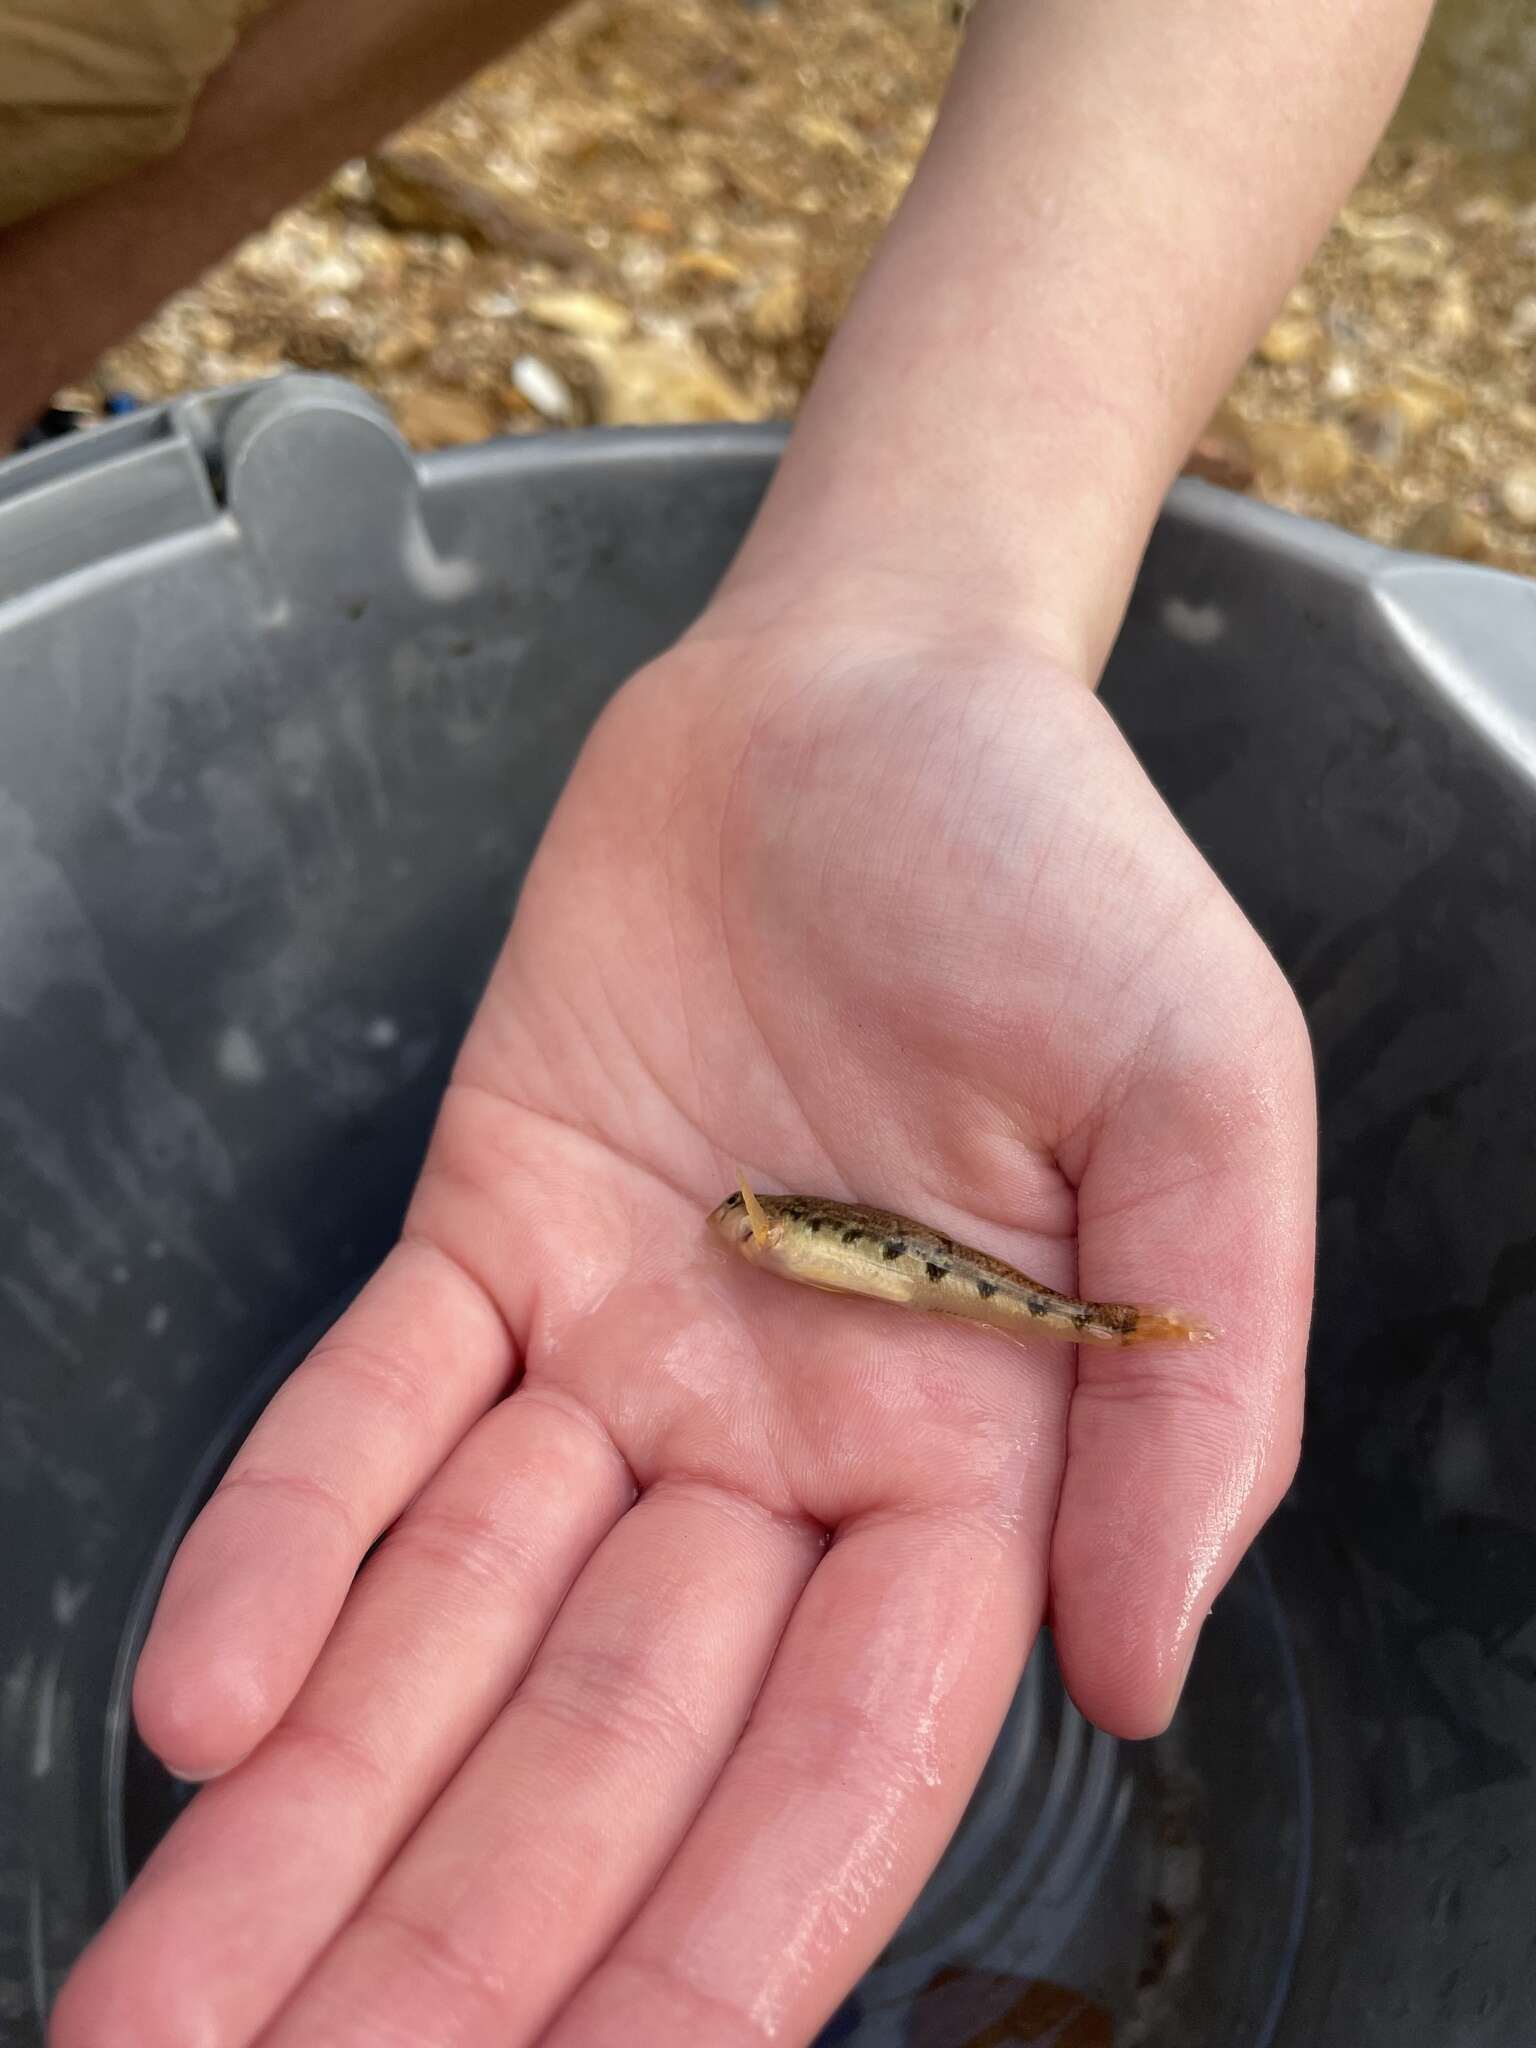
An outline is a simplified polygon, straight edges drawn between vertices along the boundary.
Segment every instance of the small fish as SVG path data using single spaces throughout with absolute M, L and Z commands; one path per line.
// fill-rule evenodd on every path
M 742 1176 L 739 1190 L 710 1213 L 709 1225 L 746 1260 L 799 1283 L 827 1291 L 857 1295 L 984 1324 L 1014 1337 L 1045 1334 L 1098 1345 L 1208 1341 L 1216 1333 L 1185 1311 L 1089 1302 L 1059 1293 L 988 1254 L 961 1246 L 941 1233 L 897 1215 L 824 1197 L 755 1195 Z

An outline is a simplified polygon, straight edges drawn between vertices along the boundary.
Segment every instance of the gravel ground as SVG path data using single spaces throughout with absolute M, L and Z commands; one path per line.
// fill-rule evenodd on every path
M 936 0 L 580 0 L 543 34 L 256 238 L 104 360 L 80 403 L 121 388 L 148 399 L 295 367 L 339 371 L 381 394 L 419 448 L 566 425 L 790 416 L 925 142 L 956 39 Z M 1198 447 L 1191 465 L 1216 480 L 1379 539 L 1536 573 L 1536 161 L 1525 126 L 1536 37 L 1508 0 L 1452 0 L 1395 129 Z M 1503 122 L 1498 154 L 1459 142 L 1467 111 Z

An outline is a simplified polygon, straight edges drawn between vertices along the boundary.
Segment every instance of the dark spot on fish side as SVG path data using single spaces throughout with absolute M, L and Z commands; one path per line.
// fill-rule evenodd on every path
M 823 1226 L 824 1219 L 813 1215 L 809 1220 L 808 1226 L 810 1231 L 814 1234 L 819 1233 Z
M 927 1261 L 925 1268 L 927 1277 L 930 1282 L 936 1284 L 942 1281 L 946 1275 L 946 1269 L 942 1264 L 932 1261 Z
M 1093 1320 L 1092 1310 L 1084 1306 L 1073 1313 L 1072 1320 L 1075 1328 L 1082 1330 Z
M 1043 1317 L 1049 1313 L 1049 1304 L 1039 1296 L 1029 1296 L 1028 1301 L 1028 1308 L 1031 1315 L 1037 1317 Z
M 896 1239 L 884 1242 L 883 1251 L 886 1261 L 892 1261 L 904 1255 L 907 1249 L 905 1241 Z
M 978 1293 L 982 1299 L 991 1299 L 998 1291 L 997 1284 L 983 1279 L 978 1279 L 977 1284 Z
M 858 1227 L 848 1227 L 842 1233 L 842 1241 L 846 1244 L 851 1245 L 860 1241 L 864 1234 Z

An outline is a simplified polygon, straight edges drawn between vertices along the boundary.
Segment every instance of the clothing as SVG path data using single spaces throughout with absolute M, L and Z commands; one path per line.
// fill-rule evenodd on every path
M 0 228 L 114 179 L 174 148 L 182 138 L 206 78 L 227 58 L 245 28 L 273 0 L 0 0 Z

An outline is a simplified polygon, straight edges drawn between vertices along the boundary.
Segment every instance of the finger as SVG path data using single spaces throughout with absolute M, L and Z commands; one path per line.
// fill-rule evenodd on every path
M 171 1568 L 137 1671 L 133 1708 L 146 1744 L 175 1772 L 198 1779 L 222 1772 L 251 1751 L 290 1703 L 327 1637 L 362 1558 L 480 1413 L 506 1388 L 513 1364 L 510 1334 L 495 1304 L 460 1267 L 419 1239 L 398 1245 L 343 1317 L 275 1396 L 182 1545 Z
M 1064 1678 L 1083 1713 L 1110 1732 L 1135 1739 L 1160 1732 L 1173 1714 L 1200 1628 L 1211 1604 L 1294 1475 L 1300 1433 L 1303 1368 L 1312 1276 L 1315 1126 L 1309 1049 L 1285 999 L 1277 1023 L 1243 1059 L 1224 1056 L 1138 1083 L 1096 1142 L 1079 1187 L 1080 1289 L 1092 1297 L 1182 1306 L 1217 1326 L 1212 1344 L 1079 1351 L 1079 1374 L 1068 1421 L 1068 1458 L 1052 1553 L 1052 1626 Z
M 744 1722 L 789 1611 L 816 1564 L 822 1532 L 718 1492 L 661 1489 L 645 1497 L 612 1533 L 569 1597 L 520 1691 L 431 1815 L 262 2042 L 265 2048 L 378 2048 L 385 2043 L 494 2043 L 503 2048 L 530 2041 L 631 1915 L 695 1814 Z
M 1039 1623 L 1050 1500 L 1045 1490 L 1025 1523 L 1004 1524 L 931 1511 L 865 1521 L 841 1534 L 799 1603 L 747 1731 L 655 1894 L 544 2037 L 543 2048 L 710 2048 L 808 2039 L 887 1940 L 938 1860 L 967 1803 L 1002 1721 Z
M 242 1767 L 199 1794 L 151 1860 L 71 1978 L 54 2019 L 53 2048 L 117 2041 L 224 2048 L 249 2041 L 277 2010 L 439 1793 L 516 1686 L 570 1583 L 633 1497 L 628 1468 L 600 1429 L 575 1408 L 520 1392 L 484 1417 L 365 1568 L 325 1651 L 286 1719 Z

